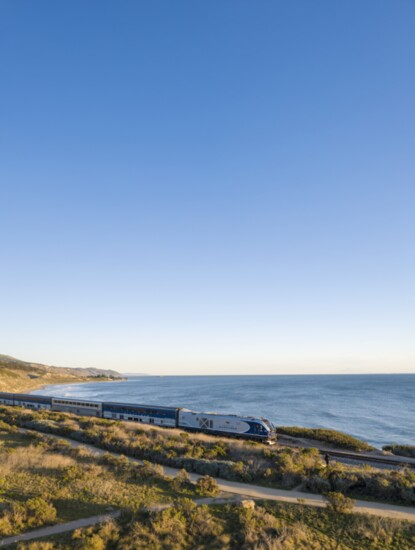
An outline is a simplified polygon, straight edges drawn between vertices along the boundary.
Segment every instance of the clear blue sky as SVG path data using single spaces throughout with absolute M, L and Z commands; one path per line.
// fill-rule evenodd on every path
M 1 39 L 0 330 L 0 353 L 58 365 L 110 367 L 126 372 L 185 373 L 234 373 L 415 371 L 415 5 L 412 0 L 288 1 L 217 0 L 109 1 L 1 0 Z

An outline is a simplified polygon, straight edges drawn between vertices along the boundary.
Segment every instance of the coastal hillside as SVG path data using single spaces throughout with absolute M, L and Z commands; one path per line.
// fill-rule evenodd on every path
M 26 362 L 9 356 L 0 354 L 0 391 L 20 392 L 33 390 L 46 385 L 52 384 L 84 382 L 102 380 L 121 380 L 122 376 L 117 371 L 92 368 L 71 368 L 51 366 L 37 363 Z

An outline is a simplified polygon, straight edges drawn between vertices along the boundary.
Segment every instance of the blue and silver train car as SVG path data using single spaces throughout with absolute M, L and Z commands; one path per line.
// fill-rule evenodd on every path
M 168 427 L 176 427 L 177 425 L 178 408 L 158 406 L 140 405 L 125 403 L 116 403 L 112 402 L 108 403 L 104 402 L 102 405 L 102 414 L 103 418 L 112 419 L 125 420 L 145 423 Z
M 14 405 L 14 393 L 2 392 L 0 392 L 0 404 L 9 405 Z
M 83 416 L 93 416 L 102 417 L 102 403 L 93 401 L 82 400 L 74 398 L 52 398 L 52 410 L 57 411 L 66 412 Z
M 139 422 L 164 427 L 179 428 L 184 430 L 202 432 L 209 434 L 256 440 L 271 444 L 275 442 L 275 428 L 267 419 L 224 414 L 199 412 L 173 407 L 124 403 L 90 401 L 73 398 L 56 398 L 38 395 L 17 394 L 6 392 L 0 392 L 0 404 L 25 407 L 33 409 L 49 409 L 84 416 L 92 416 L 118 420 Z
M 226 435 L 234 437 L 272 442 L 275 437 L 275 430 L 269 420 L 250 417 L 212 413 L 205 413 L 197 412 L 185 409 L 179 409 L 178 426 L 181 428 L 192 431 L 200 431 L 214 435 Z
M 34 395 L 24 394 L 4 394 L 3 392 L 0 396 L 0 403 L 29 408 L 34 409 L 46 409 L 50 410 L 52 407 L 52 397 Z

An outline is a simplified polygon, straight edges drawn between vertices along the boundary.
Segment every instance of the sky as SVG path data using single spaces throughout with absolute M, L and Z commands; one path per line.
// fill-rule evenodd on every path
M 203 0 L 108 1 L 2 0 L 0 7 L 0 352 L 30 361 L 73 367 L 98 367 L 155 374 L 242 374 L 391 372 L 415 372 L 415 3 L 411 0 L 289 1 Z

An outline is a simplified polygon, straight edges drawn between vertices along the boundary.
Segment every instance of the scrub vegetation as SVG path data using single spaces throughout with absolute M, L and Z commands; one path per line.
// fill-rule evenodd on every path
M 414 458 L 415 458 L 415 446 L 407 445 L 391 444 L 393 445 L 387 445 L 383 447 L 383 451 L 388 451 L 396 455 L 405 457 Z
M 295 427 L 277 427 L 277 433 L 298 438 L 305 438 L 311 440 L 327 443 L 337 448 L 341 448 L 358 452 L 375 450 L 374 448 L 367 443 L 347 434 L 329 429 Z
M 265 502 L 247 507 L 235 504 L 200 506 L 188 499 L 182 499 L 176 507 L 153 513 L 142 511 L 133 514 L 124 514 L 118 521 L 110 521 L 100 526 L 78 530 L 53 542 L 36 543 L 19 545 L 20 550 L 179 550 L 207 549 L 215 550 L 412 550 L 415 546 L 415 527 L 412 523 L 350 513 L 345 514 L 323 509 L 316 509 L 303 506 Z
M 190 483 L 188 473 L 182 469 L 174 478 L 165 477 L 161 467 L 146 462 L 142 465 L 130 462 L 126 457 L 92 453 L 84 447 L 74 447 L 66 441 L 34 432 L 21 432 L 11 421 L 31 422 L 39 415 L 31 411 L 13 409 L 7 418 L 2 407 L 0 426 L 0 538 L 44 526 L 119 509 L 122 516 L 93 527 L 81 529 L 62 535 L 51 536 L 39 541 L 19 543 L 13 547 L 23 550 L 161 550 L 165 549 L 256 550 L 302 549 L 327 550 L 409 550 L 415 548 L 415 524 L 406 522 L 353 513 L 351 500 L 338 492 L 327 494 L 327 508 L 311 508 L 301 504 L 293 505 L 282 503 L 245 501 L 241 503 L 198 505 L 197 498 L 201 496 L 217 496 L 218 490 L 216 482 L 207 474 L 196 484 Z M 130 440 L 138 439 L 137 428 L 98 419 L 83 419 L 64 414 L 41 411 L 41 421 L 58 422 L 65 428 L 96 429 L 96 423 L 110 430 L 113 443 L 124 444 L 126 436 Z M 262 454 L 274 452 L 258 445 L 236 444 L 217 441 L 219 447 L 211 452 L 222 454 L 226 449 L 228 460 L 238 449 L 259 462 Z M 285 457 L 294 455 L 278 452 L 281 466 L 299 469 L 300 459 L 307 470 L 318 459 L 314 451 L 306 450 L 295 454 L 297 461 L 290 464 Z M 158 447 L 163 445 L 162 433 L 150 428 L 145 437 L 156 440 Z M 209 448 L 211 442 L 198 440 L 194 445 Z M 161 503 L 174 505 L 160 511 L 153 506 Z M 90 422 L 89 428 L 82 426 L 82 422 Z M 191 444 L 185 436 L 186 445 Z
M 168 503 L 177 498 L 192 497 L 210 494 L 203 486 L 197 487 L 188 482 L 183 476 L 176 479 L 166 478 L 160 466 L 145 463 L 141 465 L 132 463 L 125 458 L 105 454 L 99 457 L 82 447 L 75 448 L 64 441 L 35 434 L 21 434 L 14 428 L 1 423 L 0 428 L 0 538 L 12 535 L 46 525 L 104 513 L 113 508 L 129 509 L 132 513 L 145 506 L 161 503 Z
M 341 492 L 348 497 L 369 499 L 410 505 L 415 504 L 415 471 L 404 468 L 398 470 L 380 469 L 369 466 L 350 466 L 333 461 L 328 467 L 316 448 L 294 448 L 281 446 L 269 447 L 259 444 L 226 439 L 209 438 L 205 436 L 124 422 L 87 417 L 80 417 L 69 414 L 42 410 L 37 412 L 18 408 L 0 407 L 0 420 L 8 424 L 68 437 L 81 442 L 92 444 L 102 449 L 208 476 L 289 489 L 300 486 L 303 490 L 315 493 Z

